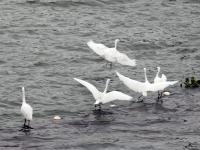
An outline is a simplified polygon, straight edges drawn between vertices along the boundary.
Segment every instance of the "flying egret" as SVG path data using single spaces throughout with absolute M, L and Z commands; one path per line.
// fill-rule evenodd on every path
M 95 53 L 102 57 L 109 62 L 110 62 L 110 66 L 112 67 L 112 63 L 117 62 L 123 65 L 131 66 L 135 66 L 136 64 L 136 60 L 134 59 L 130 59 L 126 54 L 122 53 L 117 50 L 117 44 L 119 41 L 119 39 L 116 39 L 115 42 L 115 47 L 111 48 L 109 48 L 103 44 L 97 43 L 95 43 L 95 42 L 91 40 L 88 42 L 87 43 L 88 47 L 92 49 Z
M 26 88 L 22 87 L 22 101 L 21 112 L 25 119 L 24 121 L 24 125 L 23 128 L 26 129 L 32 129 L 34 128 L 30 127 L 30 122 L 32 119 L 33 110 L 31 106 L 27 103 L 26 104 L 25 95 L 25 89 Z M 25 123 L 28 122 L 28 125 Z
M 94 104 L 95 108 L 98 106 L 99 106 L 99 110 L 101 110 L 101 105 L 115 100 L 126 100 L 128 101 L 132 99 L 132 97 L 128 95 L 118 91 L 114 91 L 110 92 L 107 93 L 108 85 L 110 81 L 110 79 L 107 79 L 106 84 L 106 88 L 105 86 L 104 92 L 97 91 L 99 90 L 93 85 L 85 81 L 80 79 L 75 78 L 73 79 L 77 81 L 81 84 L 87 88 L 92 94 L 95 100 L 96 100 Z

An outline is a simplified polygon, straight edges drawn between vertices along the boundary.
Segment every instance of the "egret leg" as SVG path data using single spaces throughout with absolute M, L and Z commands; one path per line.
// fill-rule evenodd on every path
M 30 120 L 28 120 L 28 128 L 30 128 Z
M 158 90 L 158 101 L 160 97 L 160 92 Z
M 101 111 L 101 104 L 99 104 L 99 109 L 97 110 Z
M 163 92 L 159 92 L 157 102 L 161 101 L 160 102 L 162 103 L 163 101 L 161 99 L 163 95 Z
M 164 97 L 163 96 L 163 92 L 160 92 L 160 98 Z
M 95 106 L 95 110 L 102 110 L 101 109 L 101 104 L 96 104 Z M 98 109 L 97 108 L 98 105 Z
M 107 69 L 107 66 L 109 62 L 107 60 L 106 62 L 106 65 L 105 65 Z
M 31 129 L 35 129 L 30 126 L 30 120 L 28 120 L 28 128 Z
M 159 100 L 160 99 L 161 99 L 163 95 L 163 92 L 160 92 Z
M 26 120 L 25 118 L 23 128 L 26 128 Z

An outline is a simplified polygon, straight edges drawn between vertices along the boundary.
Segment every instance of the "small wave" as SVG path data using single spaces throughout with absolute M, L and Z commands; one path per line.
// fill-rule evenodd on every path
M 196 56 L 195 57 L 196 60 L 200 60 L 200 55 L 198 55 Z
M 187 0 L 183 3 L 191 3 L 200 4 L 200 0 Z
M 198 51 L 198 49 L 196 48 L 177 48 L 176 50 L 176 54 L 181 54 L 194 53 Z
M 91 6 L 102 6 L 103 4 L 102 2 L 93 0 L 90 1 L 86 0 L 88 1 L 84 0 L 76 0 L 60 1 L 51 1 L 45 2 L 37 0 L 28 0 L 30 1 L 26 1 L 26 3 L 31 4 L 36 4 L 44 6 L 48 6 L 63 7 L 78 6 L 84 5 Z

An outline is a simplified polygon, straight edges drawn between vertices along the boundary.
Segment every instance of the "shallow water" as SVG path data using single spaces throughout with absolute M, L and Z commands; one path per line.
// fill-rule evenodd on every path
M 163 98 L 164 104 L 155 104 L 156 94 L 150 93 L 143 104 L 127 102 L 115 102 L 116 107 L 109 108 L 109 104 L 103 106 L 104 114 L 98 114 L 93 111 L 93 97 L 85 88 L 74 81 L 73 77 L 81 78 L 97 86 L 99 90 L 103 91 L 107 77 L 112 79 L 108 90 L 119 90 L 136 98 L 140 95 L 131 91 L 122 84 L 115 75 L 115 70 L 133 79 L 144 81 L 143 68 L 146 67 L 149 80 L 153 81 L 157 66 L 161 66 L 161 71 L 171 80 L 182 80 L 187 76 L 195 74 L 198 78 L 200 74 L 200 0 L 164 0 L 160 1 L 142 0 L 68 0 L 64 1 L 54 0 L 29 1 L 21 0 L 0 0 L 0 9 L 0 93 L 1 97 L 0 102 L 0 149 L 4 150 L 19 149 L 47 149 L 92 150 L 96 149 L 115 150 L 125 150 L 134 149 L 139 150 L 200 149 L 200 117 L 200 96 L 199 89 L 191 90 L 181 89 L 178 84 L 167 89 L 174 94 Z M 118 46 L 119 51 L 126 53 L 129 57 L 137 59 L 137 67 L 125 67 L 116 63 L 111 71 L 105 67 L 105 61 L 95 54 L 87 47 L 86 42 L 91 39 L 113 47 L 116 38 L 120 39 Z M 34 119 L 32 123 L 34 130 L 26 134 L 18 131 L 23 123 L 23 118 L 20 113 L 21 101 L 21 86 L 25 86 L 27 100 L 34 108 Z M 60 115 L 64 119 L 57 121 L 52 119 L 54 115 Z

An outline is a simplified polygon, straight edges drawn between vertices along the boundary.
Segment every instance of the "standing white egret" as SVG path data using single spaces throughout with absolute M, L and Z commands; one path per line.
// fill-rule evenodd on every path
M 32 129 L 30 126 L 30 122 L 32 119 L 33 110 L 31 106 L 27 103 L 26 104 L 25 95 L 25 89 L 26 88 L 22 87 L 22 101 L 21 112 L 25 119 L 24 122 L 24 126 L 22 127 L 28 129 L 26 128 L 31 129 Z M 28 122 L 28 125 L 25 123 Z
M 77 81 L 81 84 L 87 88 L 92 94 L 95 100 L 96 100 L 94 104 L 95 108 L 96 108 L 98 105 L 100 110 L 101 109 L 101 105 L 115 100 L 126 100 L 128 101 L 132 99 L 132 97 L 128 95 L 118 91 L 114 91 L 110 92 L 107 93 L 108 85 L 110 81 L 110 79 L 107 79 L 106 84 L 106 88 L 105 86 L 104 92 L 97 91 L 99 90 L 93 85 L 85 81 L 80 79 L 75 78 L 73 79 Z
M 135 66 L 136 64 L 136 60 L 134 59 L 130 59 L 126 54 L 122 53 L 117 50 L 117 44 L 119 41 L 119 39 L 116 39 L 115 42 L 115 47 L 111 48 L 109 48 L 106 46 L 102 44 L 96 43 L 94 41 L 90 40 L 87 44 L 95 53 L 102 57 L 109 62 L 110 62 L 110 66 L 112 67 L 112 63 L 117 62 L 123 65 L 131 66 Z

